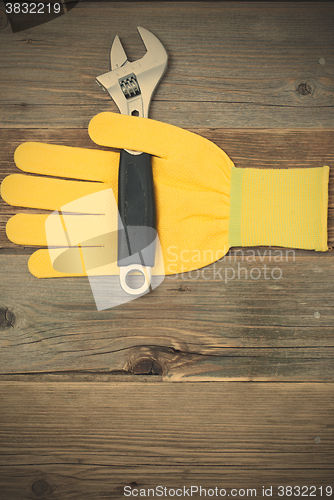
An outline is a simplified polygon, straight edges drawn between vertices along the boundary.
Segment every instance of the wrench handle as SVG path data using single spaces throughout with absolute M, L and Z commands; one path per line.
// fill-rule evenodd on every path
M 155 245 L 157 233 L 156 228 L 156 207 L 155 202 L 151 155 L 144 153 L 130 152 L 126 150 L 122 150 L 120 156 L 118 186 L 118 206 L 119 214 L 123 227 L 119 227 L 118 234 L 118 266 L 121 267 L 136 264 L 146 267 L 154 267 L 155 257 Z

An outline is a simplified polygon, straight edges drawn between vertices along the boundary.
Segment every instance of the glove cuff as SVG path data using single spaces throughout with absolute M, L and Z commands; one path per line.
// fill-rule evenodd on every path
M 317 168 L 297 169 L 272 169 L 232 168 L 230 198 L 229 246 L 276 246 L 293 248 L 312 249 L 319 251 L 328 251 L 327 240 L 327 219 L 329 166 Z

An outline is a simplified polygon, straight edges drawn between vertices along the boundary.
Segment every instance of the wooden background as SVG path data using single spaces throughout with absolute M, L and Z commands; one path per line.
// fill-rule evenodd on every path
M 255 262 L 247 262 L 232 249 L 227 259 L 209 267 L 210 279 L 194 279 L 188 275 L 165 281 L 154 293 L 113 309 L 97 312 L 87 279 L 37 280 L 28 273 L 27 260 L 34 249 L 14 245 L 6 239 L 5 224 L 11 215 L 23 211 L 0 201 L 0 436 L 1 442 L 0 497 L 7 500 L 36 499 L 122 499 L 126 484 L 138 489 L 158 486 L 222 488 L 257 488 L 257 497 L 262 497 L 262 487 L 273 487 L 273 498 L 279 498 L 277 486 L 334 486 L 334 417 L 333 413 L 334 353 L 334 252 L 297 251 L 284 263 L 275 263 L 265 248 L 255 248 Z M 0 34 L 0 182 L 8 174 L 17 171 L 12 158 L 17 145 L 30 140 L 94 148 L 86 130 L 90 119 L 98 112 L 117 109 L 96 84 L 94 78 L 109 69 L 109 51 L 114 35 L 119 34 L 131 61 L 145 54 L 135 26 L 144 26 L 159 37 L 169 54 L 169 68 L 153 99 L 150 116 L 194 131 L 214 141 L 229 154 L 237 167 L 297 167 L 334 166 L 334 3 L 313 2 L 251 3 L 237 2 L 90 2 L 81 3 L 57 20 L 14 34 L 2 15 Z M 239 264 L 249 270 L 266 264 L 270 272 L 279 265 L 283 278 L 220 280 L 216 270 L 237 269 Z M 329 245 L 334 243 L 334 181 L 331 169 L 329 193 Z

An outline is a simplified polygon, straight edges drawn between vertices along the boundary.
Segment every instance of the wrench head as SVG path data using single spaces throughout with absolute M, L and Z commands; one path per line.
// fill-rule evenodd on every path
M 111 59 L 111 71 L 96 78 L 97 83 L 103 87 L 109 94 L 115 102 L 122 114 L 126 114 L 147 117 L 152 96 L 159 82 L 167 69 L 167 64 L 168 56 L 166 51 L 158 38 L 149 31 L 141 27 L 137 27 L 138 31 L 147 50 L 146 54 L 140 59 L 133 62 L 129 62 L 123 47 L 118 36 L 116 36 L 112 45 L 110 57 Z

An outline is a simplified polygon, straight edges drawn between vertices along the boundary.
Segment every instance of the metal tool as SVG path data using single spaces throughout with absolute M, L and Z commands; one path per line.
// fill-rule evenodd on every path
M 156 222 L 156 215 L 151 156 L 146 153 L 128 150 L 122 150 L 120 155 L 118 189 L 118 207 L 120 219 L 118 235 L 118 257 L 117 262 L 120 269 L 120 283 L 125 292 L 136 295 L 144 293 L 151 285 L 151 269 L 154 265 L 155 260 Z M 114 39 L 111 50 L 111 70 L 95 79 L 112 98 L 122 114 L 137 116 L 147 118 L 149 107 L 153 93 L 167 68 L 167 53 L 159 40 L 149 31 L 141 27 L 136 27 L 147 50 L 146 54 L 140 59 L 133 62 L 129 62 L 118 35 Z M 132 288 L 126 281 L 127 276 L 134 271 L 144 276 L 144 284 L 138 288 Z

